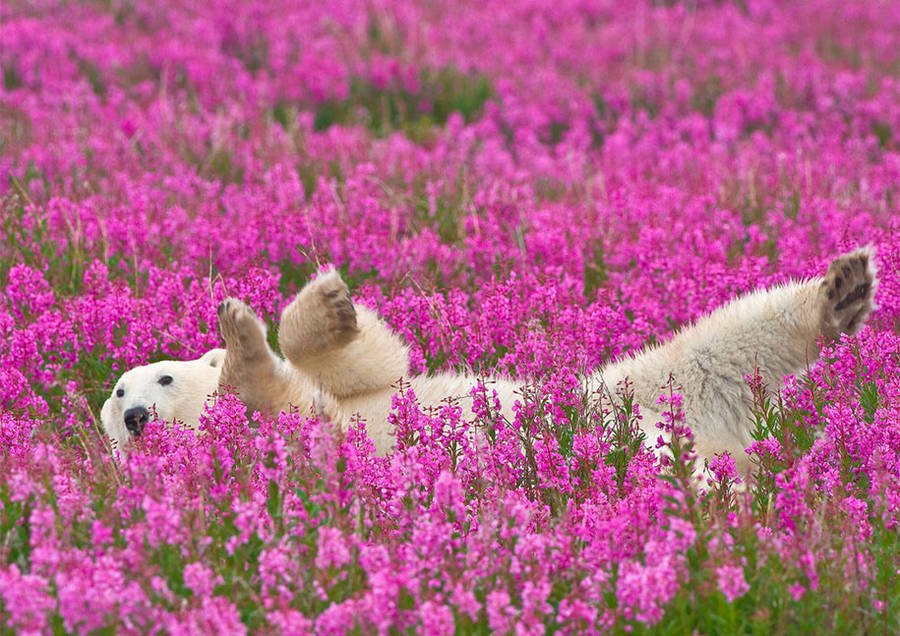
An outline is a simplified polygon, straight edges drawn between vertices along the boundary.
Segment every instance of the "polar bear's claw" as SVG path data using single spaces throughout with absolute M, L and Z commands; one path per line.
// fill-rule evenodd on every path
M 227 353 L 226 358 L 240 357 L 250 359 L 267 354 L 266 331 L 265 326 L 249 306 L 234 298 L 228 298 L 217 307 L 220 332 L 226 344 Z
M 822 302 L 822 331 L 829 338 L 836 339 L 842 333 L 854 334 L 859 331 L 868 316 L 875 308 L 873 300 L 877 285 L 874 261 L 874 251 L 868 247 L 864 247 L 839 257 L 832 261 L 821 284 L 820 295 Z
M 322 289 L 322 301 L 325 306 L 328 325 L 335 345 L 340 346 L 349 342 L 358 335 L 357 316 L 350 294 L 341 280 L 344 289 Z

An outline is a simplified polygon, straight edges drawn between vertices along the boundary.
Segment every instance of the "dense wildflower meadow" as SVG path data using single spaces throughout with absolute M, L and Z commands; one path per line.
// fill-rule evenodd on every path
M 900 13 L 890 1 L 595 2 L 586 0 L 309 2 L 220 0 L 8 0 L 0 9 L 0 630 L 27 633 L 570 633 L 616 631 L 683 633 L 897 632 L 900 626 Z M 411 347 L 411 371 L 468 370 L 529 380 L 514 422 L 499 417 L 487 379 L 471 423 L 454 403 L 426 411 L 401 389 L 391 419 L 400 434 L 397 451 L 378 458 L 361 422 L 344 432 L 299 411 L 263 418 L 226 393 L 204 414 L 199 432 L 153 422 L 128 452 L 112 450 L 98 423 L 99 409 L 123 370 L 160 359 L 192 359 L 220 345 L 215 307 L 228 295 L 246 300 L 272 327 L 294 292 L 324 263 L 338 267 L 360 303 L 377 309 Z M 866 243 L 877 249 L 879 307 L 861 333 L 828 346 L 809 373 L 766 388 L 753 378 L 753 476 L 741 478 L 726 454 L 707 467 L 705 484 L 692 484 L 691 436 L 674 437 L 678 460 L 661 468 L 634 426 L 641 407 L 599 410 L 580 395 L 576 375 L 653 342 L 745 291 L 823 272 L 833 256 Z M 660 391 L 677 419 L 677 385 Z

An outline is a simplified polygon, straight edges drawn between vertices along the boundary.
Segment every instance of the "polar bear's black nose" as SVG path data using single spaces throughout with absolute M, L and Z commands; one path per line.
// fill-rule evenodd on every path
M 149 413 L 147 409 L 142 406 L 130 408 L 124 412 L 124 420 L 127 430 L 136 437 L 140 436 L 144 427 L 149 420 Z

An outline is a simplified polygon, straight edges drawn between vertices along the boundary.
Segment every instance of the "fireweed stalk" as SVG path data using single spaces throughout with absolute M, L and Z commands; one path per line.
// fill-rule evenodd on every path
M 153 3 L 5 3 L 0 10 L 0 606 L 2 628 L 26 633 L 112 631 L 131 633 L 561 632 L 654 630 L 674 632 L 897 631 L 900 612 L 900 337 L 900 244 L 897 240 L 900 162 L 900 15 L 879 2 L 597 3 L 533 0 L 501 6 L 480 2 L 270 3 L 161 1 Z M 129 367 L 164 358 L 189 359 L 219 344 L 215 308 L 228 295 L 244 299 L 270 324 L 320 262 L 338 265 L 359 301 L 378 310 L 411 347 L 411 371 L 462 370 L 527 379 L 514 420 L 501 418 L 488 380 L 474 391 L 474 423 L 452 402 L 424 411 L 408 387 L 399 386 L 392 421 L 399 432 L 396 452 L 377 458 L 361 420 L 344 432 L 297 411 L 271 419 L 248 413 L 234 396 L 222 395 L 196 432 L 157 422 L 118 459 L 100 434 L 95 416 L 115 377 Z M 654 341 L 744 291 L 820 272 L 834 254 L 868 242 L 878 249 L 879 309 L 858 336 L 827 344 L 808 374 L 765 388 L 748 368 L 753 404 L 752 476 L 737 475 L 728 454 L 710 463 L 700 484 L 676 384 L 661 388 L 671 461 L 661 467 L 636 424 L 642 414 L 625 384 L 614 401 L 579 394 L 576 375 Z

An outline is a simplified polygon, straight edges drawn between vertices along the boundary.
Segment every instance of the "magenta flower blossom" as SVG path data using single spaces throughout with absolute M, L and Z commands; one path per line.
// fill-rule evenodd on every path
M 215 586 L 222 583 L 222 578 L 215 573 L 202 563 L 194 562 L 185 566 L 183 575 L 185 584 L 193 593 L 199 597 L 207 597 L 211 595 Z
M 728 565 L 724 565 L 716 569 L 717 583 L 719 589 L 728 601 L 732 602 L 747 593 L 750 588 L 744 577 L 744 573 L 743 568 L 736 566 Z

